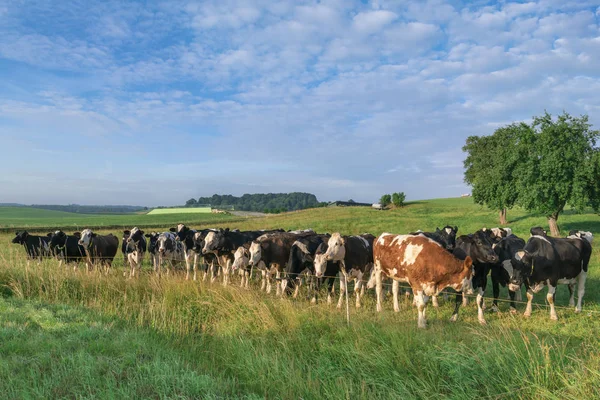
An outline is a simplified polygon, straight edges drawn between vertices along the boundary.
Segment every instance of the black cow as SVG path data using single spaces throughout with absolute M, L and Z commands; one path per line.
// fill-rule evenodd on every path
M 99 235 L 95 233 L 90 229 L 86 229 L 81 232 L 81 236 L 78 243 L 84 248 L 86 257 L 86 263 L 88 270 L 91 270 L 94 264 L 98 264 L 105 267 L 105 272 L 108 273 L 114 258 L 119 248 L 119 241 L 117 237 L 111 234 L 107 235 Z
M 510 283 L 510 279 L 513 274 L 513 269 L 511 260 L 518 250 L 522 250 L 525 246 L 525 241 L 513 234 L 501 239 L 498 243 L 493 246 L 495 252 L 499 258 L 498 263 L 493 266 L 491 270 L 491 277 L 494 297 L 492 311 L 498 311 L 499 286 L 505 287 Z M 517 295 L 517 300 L 520 300 L 521 289 L 515 292 L 509 288 L 510 304 L 510 313 L 516 313 L 515 295 Z
M 131 231 L 124 231 L 124 242 L 127 261 L 130 266 L 130 277 L 134 277 L 136 269 L 140 272 L 142 265 L 144 256 L 147 250 L 147 242 L 144 236 L 144 232 L 135 226 Z
M 78 243 L 81 236 L 80 232 L 76 232 L 72 235 L 66 235 L 63 231 L 59 230 L 52 234 L 50 238 L 50 253 L 60 259 L 59 266 L 64 262 L 67 263 L 75 263 L 74 269 L 77 269 L 78 263 L 85 260 L 85 249 Z
M 315 255 L 315 275 L 319 277 L 323 276 L 328 261 L 332 261 L 340 263 L 340 295 L 337 306 L 340 309 L 342 305 L 343 297 L 348 280 L 355 280 L 354 290 L 356 297 L 356 307 L 361 307 L 360 301 L 361 293 L 364 293 L 363 284 L 363 279 L 370 274 L 373 263 L 373 242 L 375 238 L 373 235 L 367 234 L 356 236 L 343 236 L 338 233 L 333 233 L 327 244 L 327 251 L 323 254 Z
M 413 235 L 423 235 L 435 241 L 441 245 L 446 249 L 451 252 L 454 250 L 456 241 L 456 235 L 458 231 L 458 226 L 453 227 L 448 225 L 442 229 L 436 228 L 436 232 L 431 232 L 417 231 L 409 234 Z
M 314 275 L 314 265 L 315 255 L 320 245 L 328 242 L 330 235 L 326 234 L 324 235 L 314 235 L 300 238 L 292 244 L 289 257 L 285 271 L 285 277 L 282 279 L 281 286 L 283 294 L 289 294 L 294 290 L 293 298 L 297 297 L 299 286 L 301 273 L 307 270 Z M 339 266 L 338 269 L 335 274 L 339 273 Z M 330 262 L 333 265 L 338 263 Z
M 154 272 L 158 272 L 158 249 L 157 245 L 160 234 L 161 233 L 153 232 L 152 233 L 143 235 L 148 239 L 147 245 L 148 253 L 150 254 L 152 265 Z
M 212 253 L 216 255 L 223 272 L 223 285 L 226 286 L 229 280 L 229 275 L 235 259 L 234 254 L 239 248 L 250 243 L 254 240 L 263 235 L 264 231 L 246 231 L 242 232 L 219 229 L 221 230 L 212 231 L 207 234 L 204 240 L 204 246 L 202 250 L 202 254 L 207 254 Z
M 52 234 L 48 234 L 47 236 L 40 236 L 30 235 L 26 230 L 21 232 L 16 232 L 15 236 L 12 240 L 12 244 L 19 244 L 24 246 L 28 259 L 33 259 L 37 258 L 40 262 L 43 257 L 47 257 L 51 255 L 50 248 L 50 241 Z
M 578 299 L 575 311 L 581 312 L 589 261 L 592 253 L 592 247 L 590 241 L 582 238 L 554 238 L 545 236 L 533 235 L 528 241 L 523 250 L 518 251 L 512 259 L 513 273 L 509 288 L 513 290 L 519 288 L 522 283 L 526 285 L 528 301 L 524 315 L 527 317 L 531 316 L 533 295 L 541 290 L 544 286 L 548 285 L 547 301 L 550 305 L 550 318 L 556 321 L 557 317 L 554 303 L 557 284 L 568 284 L 571 293 L 569 305 L 574 306 L 574 285 L 578 285 Z
M 493 245 L 487 233 L 481 229 L 473 234 L 465 235 L 458 237 L 456 242 L 456 246 L 453 253 L 458 259 L 465 260 L 468 255 L 473 261 L 474 274 L 472 281 L 473 289 L 477 289 L 477 296 L 476 300 L 478 309 L 478 319 L 481 324 L 486 324 L 483 312 L 483 297 L 487 284 L 487 278 L 490 270 L 498 261 L 498 257 L 493 249 Z M 454 312 L 451 317 L 451 321 L 456 321 L 458 317 L 458 313 L 460 305 L 465 299 L 460 291 L 456 296 Z
M 537 226 L 539 227 L 532 227 L 530 230 L 530 232 L 531 236 L 547 236 L 547 231 L 543 229 L 544 228 Z
M 201 256 L 201 249 L 194 243 L 194 236 L 198 231 L 190 228 L 183 224 L 178 224 L 176 228 L 170 228 L 170 232 L 175 233 L 177 240 L 183 243 L 184 253 L 185 253 L 186 275 L 186 280 L 189 280 L 190 272 L 193 268 L 193 281 L 197 280 L 197 265 L 198 261 Z

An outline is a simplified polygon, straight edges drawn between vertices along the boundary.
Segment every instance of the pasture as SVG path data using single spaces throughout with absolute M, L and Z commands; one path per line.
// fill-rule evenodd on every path
M 147 213 L 147 215 L 154 215 L 175 214 L 194 214 L 211 213 L 211 207 L 180 207 L 178 208 L 174 208 L 154 209 Z
M 130 281 L 123 277 L 122 258 L 118 255 L 110 276 L 64 268 L 59 270 L 55 260 L 27 264 L 21 247 L 10 244 L 13 232 L 0 235 L 0 377 L 0 390 L 10 398 L 37 397 L 302 398 L 309 399 L 332 398 L 530 398 L 575 399 L 600 397 L 600 251 L 593 249 L 582 314 L 575 314 L 568 305 L 568 288 L 561 286 L 557 290 L 558 321 L 550 321 L 544 291 L 536 296 L 533 316 L 527 320 L 521 314 L 525 305 L 519 304 L 519 315 L 508 314 L 508 303 L 500 303 L 501 313 L 486 312 L 487 327 L 478 324 L 474 301 L 462 309 L 457 323 L 448 322 L 454 301 L 442 302 L 439 310 L 428 306 L 428 329 L 417 330 L 415 309 L 405 300 L 399 313 L 394 313 L 388 296 L 382 313 L 377 314 L 372 293 L 367 294 L 362 309 L 351 308 L 351 324 L 347 327 L 344 312 L 324 303 L 312 305 L 302 295 L 296 300 L 265 295 L 256 289 L 246 290 L 201 282 L 183 281 L 182 273 L 165 279 L 151 275 L 148 259 L 141 277 Z M 261 218 L 187 222 L 182 215 L 168 215 L 164 229 L 183 221 L 192 227 L 221 226 L 244 229 L 311 228 L 322 233 L 340 231 L 345 234 L 393 232 L 404 233 L 418 229 L 430 230 L 447 224 L 458 225 L 461 234 L 496 225 L 496 214 L 473 204 L 471 199 L 444 199 L 411 203 L 403 209 L 380 211 L 363 208 L 325 208 L 302 211 Z M 558 220 L 562 230 L 584 229 L 600 235 L 600 217 L 593 214 L 576 214 L 569 211 Z M 507 215 L 514 233 L 527 238 L 530 226 L 547 225 L 544 218 L 513 210 Z M 88 220 L 76 221 L 83 228 Z M 506 299 L 506 288 L 500 297 Z

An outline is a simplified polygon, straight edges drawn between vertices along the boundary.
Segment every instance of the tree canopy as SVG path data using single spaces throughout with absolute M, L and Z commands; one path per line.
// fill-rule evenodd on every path
M 214 207 L 229 207 L 233 206 L 236 210 L 267 212 L 276 212 L 290 211 L 308 208 L 316 207 L 320 205 L 315 195 L 308 193 L 295 192 L 291 193 L 246 194 L 240 197 L 229 195 L 221 195 L 215 194 L 210 197 L 201 197 L 193 204 L 189 199 L 186 206 L 194 206 L 194 204 L 209 204 Z

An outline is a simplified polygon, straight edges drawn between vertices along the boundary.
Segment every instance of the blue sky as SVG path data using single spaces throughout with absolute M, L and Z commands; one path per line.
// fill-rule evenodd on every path
M 462 147 L 467 136 L 491 134 L 498 126 L 548 112 L 587 113 L 596 128 L 600 127 L 600 1 L 467 2 L 451 1 L 198 1 L 0 1 L 0 158 L 4 165 L 0 181 L 0 202 L 168 205 L 179 204 L 191 197 L 230 193 L 309 191 L 322 200 L 374 201 L 384 192 L 405 191 L 409 199 L 457 196 L 470 190 L 463 182 Z

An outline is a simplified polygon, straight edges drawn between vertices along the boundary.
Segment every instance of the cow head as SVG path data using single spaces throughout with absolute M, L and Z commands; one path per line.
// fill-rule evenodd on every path
M 156 245 L 157 252 L 161 254 L 165 254 L 167 252 L 174 252 L 176 249 L 176 235 L 170 232 L 162 232 L 158 237 Z
M 512 258 L 511 262 L 513 269 L 513 273 L 510 278 L 508 288 L 512 291 L 516 291 L 520 290 L 521 285 L 530 277 L 533 272 L 534 268 L 534 259 L 532 255 L 525 250 L 518 250 Z
M 344 260 L 346 252 L 345 244 L 345 240 L 340 233 L 335 233 L 331 235 L 331 236 L 328 242 L 328 247 L 326 252 L 325 257 L 327 261 L 340 261 Z
M 321 277 L 324 275 L 327 265 L 328 260 L 327 259 L 328 244 L 322 242 L 318 247 L 315 253 L 314 260 L 314 265 L 315 273 L 316 277 Z
M 593 241 L 593 235 L 590 231 L 571 230 L 568 235 L 567 238 L 571 238 L 571 239 L 575 238 L 584 239 L 590 243 L 591 245 Z
M 86 229 L 81 232 L 81 235 L 78 242 L 80 246 L 88 247 L 90 246 L 93 240 L 93 238 L 97 236 L 91 229 Z
M 148 247 L 148 252 L 154 255 L 157 251 L 157 244 L 159 236 L 159 233 L 153 232 L 150 234 L 145 234 L 145 237 L 149 238 Z
M 21 232 L 16 232 L 15 236 L 16 237 L 12 239 L 12 243 L 15 244 L 25 244 L 26 240 L 29 235 L 27 231 L 23 231 Z
M 547 236 L 547 231 L 542 228 L 543 227 L 537 226 L 539 227 L 532 227 L 530 230 L 531 237 L 532 236 Z
M 133 251 L 139 249 L 139 245 L 141 240 L 142 242 L 144 235 L 144 231 L 143 231 L 136 227 L 135 227 L 130 231 L 124 231 L 124 241 L 126 242 L 127 248 L 128 250 L 132 250 Z M 126 238 L 125 236 L 126 232 L 130 232 L 129 233 Z
M 260 241 L 253 241 L 250 246 L 249 252 L 250 254 L 249 264 L 252 266 L 258 266 L 262 258 L 262 252 L 264 248 L 266 248 L 267 244 L 266 242 Z
M 202 251 L 203 254 L 213 253 L 220 248 L 223 242 L 224 238 L 225 231 L 221 230 L 217 231 L 212 231 L 207 234 L 204 240 L 204 245 Z
M 56 249 L 60 249 L 59 250 L 65 247 L 67 239 L 67 236 L 63 231 L 59 230 L 55 232 L 54 232 L 50 238 L 50 241 L 49 245 L 52 252 Z
M 492 242 L 490 239 L 488 234 L 481 230 L 473 234 L 466 237 L 461 237 L 462 241 L 468 242 L 470 249 L 469 254 L 474 262 L 483 263 L 490 263 L 494 264 L 498 262 L 498 256 L 494 251 Z
M 232 268 L 233 270 L 234 271 L 238 269 L 246 269 L 249 264 L 250 256 L 250 254 L 248 250 L 242 246 L 235 251 L 234 256 L 234 260 Z
M 448 225 L 442 229 L 436 228 L 436 233 L 443 239 L 446 244 L 446 249 L 450 252 L 454 250 L 456 241 L 456 237 L 458 230 L 457 226 L 452 227 Z

